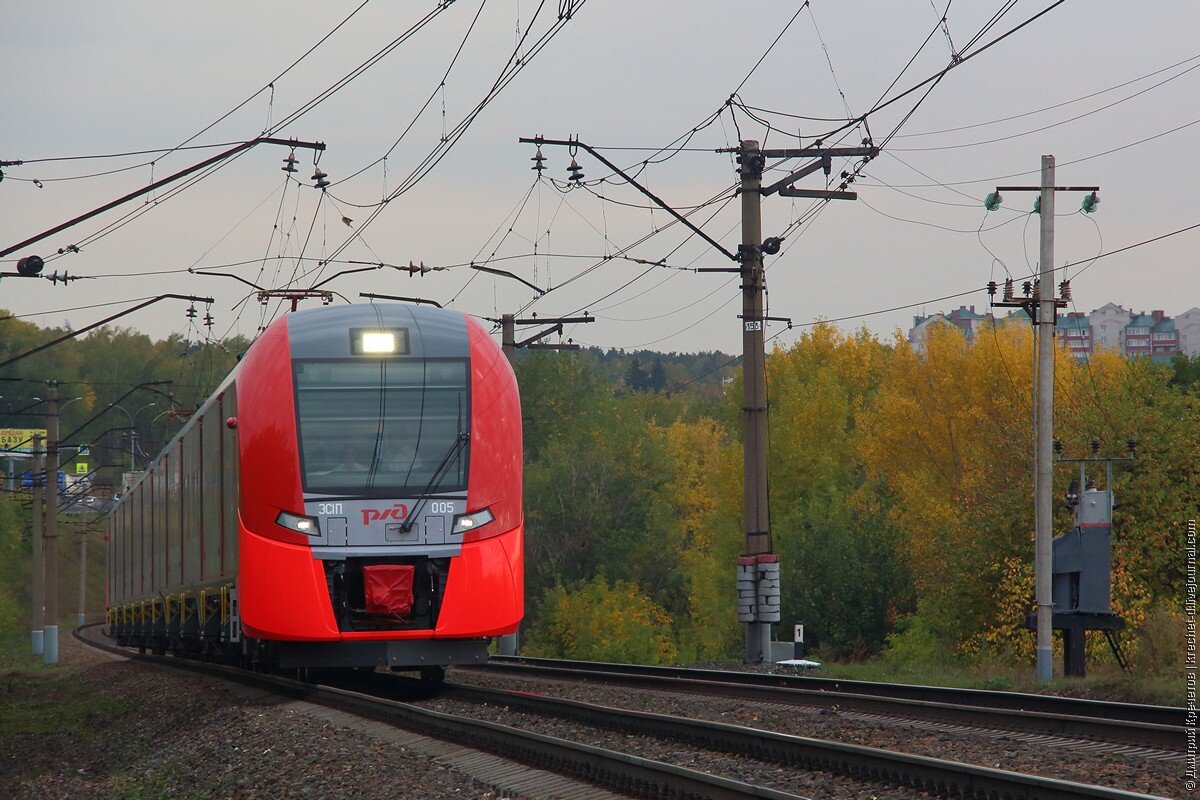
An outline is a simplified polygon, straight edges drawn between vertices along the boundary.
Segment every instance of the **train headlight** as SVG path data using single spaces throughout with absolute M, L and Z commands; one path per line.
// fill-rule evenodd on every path
M 376 329 L 354 328 L 350 330 L 351 340 L 351 350 L 354 355 L 404 355 L 409 353 L 408 331 L 404 328 Z
M 290 530 L 309 536 L 320 536 L 319 521 L 315 518 L 302 515 L 293 514 L 286 511 L 281 511 L 276 519 L 276 523 Z
M 469 514 L 457 515 L 454 519 L 452 530 L 452 534 L 461 534 L 476 529 L 493 521 L 494 518 L 490 510 L 485 508 L 485 509 Z

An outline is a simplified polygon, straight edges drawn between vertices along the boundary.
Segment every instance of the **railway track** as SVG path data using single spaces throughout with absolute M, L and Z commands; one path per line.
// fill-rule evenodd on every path
M 853 681 L 766 674 L 536 659 L 498 657 L 481 670 L 530 678 L 540 677 L 734 698 L 756 702 L 822 707 L 904 719 L 916 719 L 976 729 L 1018 731 L 1143 748 L 1156 748 L 1168 753 L 1181 753 L 1185 748 L 1184 709 L 1017 693 Z
M 138 655 L 77 632 L 76 637 L 90 645 L 139 660 L 168 665 L 245 684 L 372 719 L 498 755 L 634 797 L 707 798 L 798 798 L 795 794 L 475 718 L 423 709 L 408 701 L 422 696 L 411 683 L 380 672 L 364 676 L 368 692 L 325 686 L 172 658 Z M 1123 800 L 1152 796 L 875 749 L 641 712 L 619 711 L 588 704 L 516 693 L 450 685 L 445 688 L 448 697 L 569 719 L 589 725 L 625 731 L 780 764 L 792 770 L 814 770 L 910 788 L 945 797 L 1056 798 L 1101 798 Z
M 75 630 L 74 636 L 84 644 L 137 661 L 168 666 L 245 685 L 415 731 L 426 736 L 500 756 L 539 769 L 566 776 L 630 797 L 655 798 L 733 800 L 804 800 L 797 795 L 777 791 L 650 760 L 466 717 L 427 710 L 410 703 L 374 696 L 360 692 L 178 658 L 142 654 L 101 641 L 94 625 Z
M 449 684 L 446 688 L 446 698 L 499 706 L 541 716 L 550 716 L 639 736 L 647 736 L 764 761 L 793 769 L 817 771 L 868 781 L 877 781 L 945 797 L 999 797 L 1018 798 L 1083 797 L 1132 796 L 1125 792 L 928 757 L 754 729 L 741 726 L 638 711 L 620 710 L 577 701 L 545 697 L 528 693 Z

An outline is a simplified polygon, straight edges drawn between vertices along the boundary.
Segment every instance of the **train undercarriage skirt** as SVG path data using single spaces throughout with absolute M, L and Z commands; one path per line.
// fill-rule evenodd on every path
M 488 638 L 474 639 L 423 639 L 399 640 L 323 642 L 267 642 L 279 668 L 318 667 L 389 666 L 408 668 L 486 663 L 488 656 Z

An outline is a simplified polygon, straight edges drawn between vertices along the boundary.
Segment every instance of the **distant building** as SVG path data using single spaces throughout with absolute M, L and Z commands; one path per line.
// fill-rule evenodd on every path
M 914 325 L 909 332 L 908 339 L 910 344 L 916 352 L 924 352 L 926 342 L 930 328 L 935 325 L 944 324 L 953 325 L 959 328 L 968 342 L 973 341 L 976 335 L 983 325 L 991 321 L 991 316 L 977 313 L 974 306 L 963 306 L 947 314 L 938 313 L 927 316 L 914 316 Z
M 1174 318 L 1167 316 L 1163 310 L 1135 313 L 1115 303 L 1108 303 L 1088 314 L 1081 312 L 1060 313 L 1056 325 L 1056 338 L 1078 360 L 1100 351 L 1114 351 L 1128 357 L 1147 357 L 1157 361 L 1166 361 L 1178 353 L 1194 356 L 1200 353 L 1200 308 L 1193 307 Z M 939 313 L 914 317 L 914 323 L 908 334 L 909 343 L 916 352 L 924 352 L 929 330 L 936 324 L 954 325 L 962 330 L 967 340 L 972 342 L 981 326 L 1019 320 L 1028 322 L 1028 315 L 1020 309 L 998 320 L 990 314 L 978 314 L 972 306 L 960 308 L 947 314 Z

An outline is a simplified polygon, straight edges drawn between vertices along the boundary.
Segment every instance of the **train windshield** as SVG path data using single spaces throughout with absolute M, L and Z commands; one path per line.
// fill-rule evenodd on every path
M 434 492 L 460 492 L 466 489 L 467 448 L 459 446 L 459 433 L 469 431 L 468 367 L 466 360 L 356 359 L 352 360 L 297 360 L 293 362 L 303 483 L 306 491 L 346 495 L 395 496 Z

